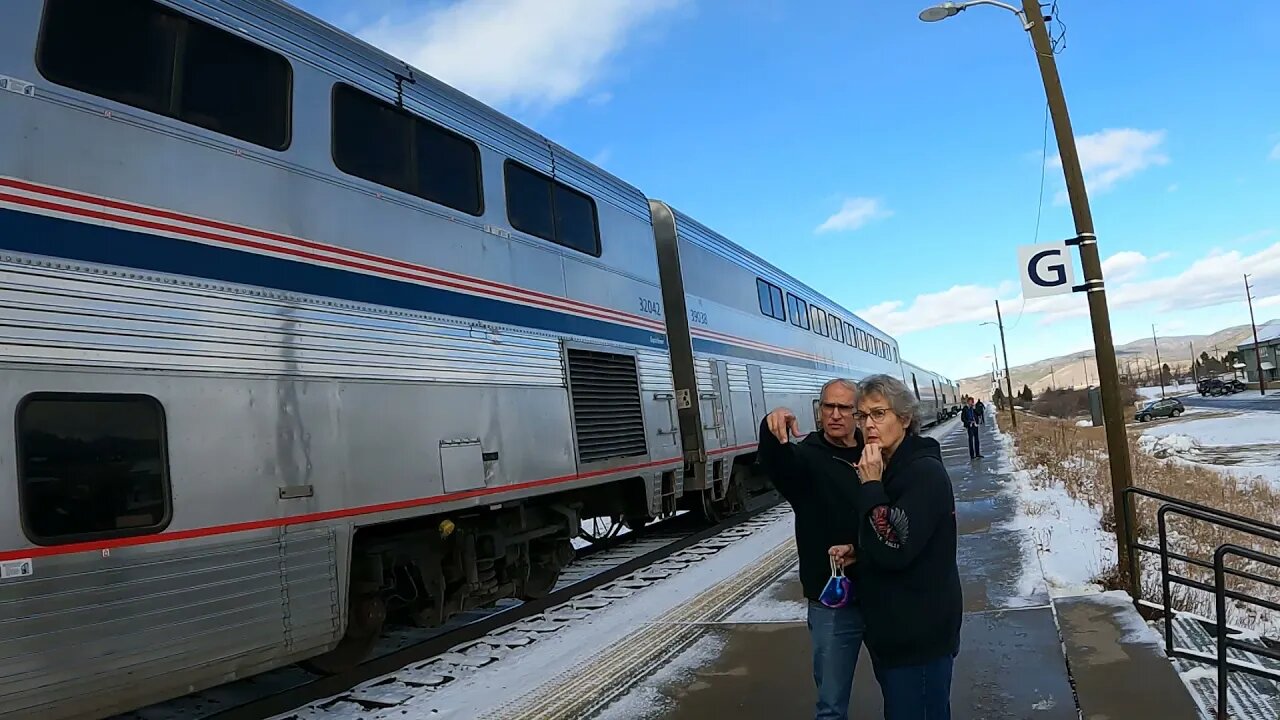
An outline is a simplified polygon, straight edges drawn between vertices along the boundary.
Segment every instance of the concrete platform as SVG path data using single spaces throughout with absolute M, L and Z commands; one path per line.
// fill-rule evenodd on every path
M 1196 720 L 1200 714 L 1186 687 L 1164 652 L 1159 635 L 1145 624 L 1125 593 L 1108 593 L 1058 599 L 1054 601 L 1071 675 L 1076 687 L 1083 720 L 1109 720 L 1117 718 L 1158 718 L 1162 720 Z

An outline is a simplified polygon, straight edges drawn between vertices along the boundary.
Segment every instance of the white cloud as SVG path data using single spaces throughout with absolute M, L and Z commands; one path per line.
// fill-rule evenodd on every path
M 1178 191 L 1179 187 L 1180 186 L 1176 183 L 1169 185 L 1167 189 L 1168 193 L 1173 193 Z
M 1101 264 L 1104 279 L 1117 282 L 1136 277 L 1148 263 L 1149 259 L 1140 252 L 1132 251 L 1121 251 L 1103 260 Z
M 1076 144 L 1082 170 L 1085 176 L 1086 189 L 1090 194 L 1107 192 L 1117 183 L 1151 166 L 1168 164 L 1169 158 L 1159 149 L 1165 138 L 1165 130 L 1145 131 L 1128 129 L 1106 129 L 1097 133 L 1076 137 Z M 1054 200 L 1059 204 L 1067 202 L 1067 194 L 1062 190 Z M 1060 154 L 1049 161 L 1053 166 L 1061 168 Z
M 1155 263 L 1172 256 L 1165 251 L 1150 258 L 1136 251 L 1119 251 L 1103 261 L 1109 308 L 1114 318 L 1118 311 L 1144 309 L 1149 312 L 1172 313 L 1244 301 L 1243 273 L 1249 272 L 1257 307 L 1280 306 L 1280 241 L 1249 254 L 1213 248 L 1180 273 L 1163 277 L 1142 279 Z M 1084 292 L 1023 300 L 1014 283 L 1007 282 L 998 287 L 973 285 L 955 286 L 940 292 L 921 294 L 909 303 L 896 300 L 884 302 L 859 311 L 859 315 L 892 333 L 904 334 L 948 325 L 981 322 L 994 319 L 993 301 L 1000 298 L 1007 327 L 1010 317 L 1020 313 L 1037 318 L 1037 326 L 1052 325 L 1067 319 L 1088 316 L 1089 310 Z M 1274 232 L 1264 231 L 1230 241 L 1225 245 L 1239 247 L 1247 241 L 1273 236 Z M 1165 328 L 1171 330 L 1176 326 L 1165 323 Z
M 873 220 L 891 216 L 892 212 L 885 207 L 882 201 L 876 198 L 857 197 L 844 200 L 840 209 L 816 228 L 816 232 L 821 233 L 836 231 L 855 231 Z
M 592 0 L 460 0 L 447 5 L 429 5 L 407 17 L 384 17 L 358 34 L 361 38 L 489 104 L 549 107 L 579 96 L 602 74 L 609 58 L 622 48 L 636 27 L 685 0 L 649 0 L 639 3 Z M 595 96 L 605 102 L 607 93 Z
M 589 104 L 597 106 L 601 106 L 609 103 L 613 98 L 613 93 L 606 91 L 597 93 L 588 99 Z
M 1270 160 L 1280 160 L 1280 143 L 1277 143 L 1271 150 L 1269 156 Z
M 994 302 L 998 299 L 1003 301 L 1002 310 L 1006 315 L 1017 307 L 1017 301 L 1008 299 L 1016 289 L 1014 283 L 1008 282 L 996 288 L 973 285 L 958 285 L 941 292 L 923 294 L 916 297 L 909 307 L 900 301 L 889 301 L 855 312 L 858 316 L 891 334 L 902 334 L 946 325 L 969 322 L 995 321 Z

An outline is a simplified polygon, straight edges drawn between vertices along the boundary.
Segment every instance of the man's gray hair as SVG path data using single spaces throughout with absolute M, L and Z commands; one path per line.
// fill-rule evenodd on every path
M 899 379 L 890 375 L 879 374 L 866 377 L 858 385 L 859 398 L 874 394 L 886 399 L 894 413 L 907 424 L 907 434 L 918 434 L 920 425 L 919 412 L 919 403 L 913 392 Z
M 829 388 L 836 385 L 840 385 L 857 395 L 859 391 L 859 387 L 857 382 L 851 379 L 845 378 L 835 378 L 826 382 L 822 387 L 820 393 L 820 398 L 824 398 L 826 393 Z

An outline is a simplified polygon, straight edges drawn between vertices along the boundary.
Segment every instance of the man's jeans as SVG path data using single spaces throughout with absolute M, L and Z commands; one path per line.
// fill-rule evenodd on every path
M 874 667 L 875 673 L 882 690 L 885 720 L 947 720 L 951 718 L 949 700 L 954 658 L 948 655 L 921 665 L 891 668 Z
M 973 458 L 980 454 L 979 431 L 976 424 L 972 424 L 967 426 L 969 449 L 970 456 Z
M 838 608 L 829 608 L 816 601 L 808 601 L 808 624 L 813 650 L 813 671 L 818 697 L 815 712 L 815 720 L 843 720 L 847 718 L 853 679 L 864 633 L 864 622 L 859 608 L 855 605 Z

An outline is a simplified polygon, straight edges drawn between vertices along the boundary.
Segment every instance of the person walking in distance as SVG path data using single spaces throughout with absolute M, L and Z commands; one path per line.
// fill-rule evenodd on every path
M 807 602 L 807 624 L 811 636 L 813 676 L 817 691 L 816 720 L 843 720 L 847 719 L 853 678 L 862 643 L 863 621 L 856 597 L 836 608 L 823 603 L 823 589 L 836 572 L 847 577 L 850 572 L 835 565 L 829 549 L 832 545 L 849 544 L 851 558 L 856 558 L 857 533 L 856 518 L 858 482 L 855 467 L 861 456 L 861 439 L 853 417 L 856 410 L 856 382 L 836 378 L 821 389 L 819 410 L 820 430 L 806 434 L 798 443 L 790 440 L 801 436 L 796 415 L 786 408 L 773 409 L 761 424 L 758 458 L 773 485 L 793 508 L 800 579 Z
M 857 418 L 866 439 L 859 463 L 858 543 L 834 546 L 829 550 L 839 566 L 856 559 L 861 605 L 866 622 L 865 641 L 883 694 L 885 720 L 950 720 L 949 700 L 954 660 L 959 652 L 964 598 L 957 565 L 957 526 L 953 488 L 942 458 L 938 441 L 918 435 L 919 407 L 913 394 L 897 377 L 876 374 L 859 383 Z
M 971 459 L 981 458 L 978 428 L 977 412 L 975 408 L 974 399 L 968 396 L 966 403 L 961 412 L 961 419 L 968 435 L 969 454 Z
M 985 425 L 985 406 L 982 400 L 978 399 L 974 407 L 978 425 Z

